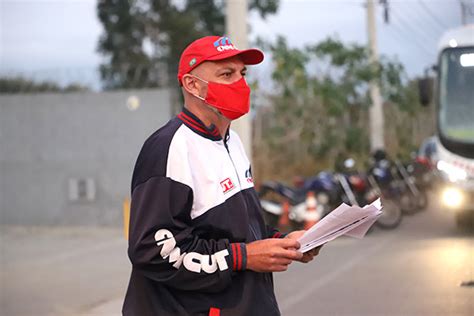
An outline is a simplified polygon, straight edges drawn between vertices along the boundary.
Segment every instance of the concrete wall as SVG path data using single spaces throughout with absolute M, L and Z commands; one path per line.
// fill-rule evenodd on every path
M 122 221 L 122 204 L 124 199 L 130 195 L 130 182 L 134 164 L 144 140 L 154 131 L 170 119 L 170 95 L 168 90 L 140 90 L 97 93 L 90 92 L 84 93 L 12 95 L 0 95 L 0 220 L 1 224 L 36 225 L 120 225 Z M 87 190 L 88 196 L 78 195 L 78 179 L 88 179 L 86 182 L 79 180 L 81 185 L 87 183 Z M 127 103 L 132 106 L 137 104 L 136 99 L 130 103 L 130 96 L 138 97 L 140 107 L 133 111 L 127 107 Z

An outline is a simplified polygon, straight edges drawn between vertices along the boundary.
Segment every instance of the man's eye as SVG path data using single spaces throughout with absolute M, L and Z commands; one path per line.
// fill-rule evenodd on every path
M 230 72 L 226 72 L 228 73 L 224 73 L 223 76 L 227 78 L 231 77 L 232 73 Z

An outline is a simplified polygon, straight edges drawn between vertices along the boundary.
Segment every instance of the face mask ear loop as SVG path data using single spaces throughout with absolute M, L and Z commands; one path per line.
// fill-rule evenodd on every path
M 225 117 L 219 110 L 214 107 L 210 105 L 208 105 L 209 109 L 217 115 L 221 117 Z M 209 84 L 209 82 L 195 75 L 190 74 L 190 75 L 199 80 L 207 84 Z M 194 96 L 199 99 L 203 101 L 207 104 L 204 98 L 198 95 L 192 94 Z
M 199 80 L 200 80 L 205 83 L 208 84 L 209 82 L 197 76 L 190 74 L 190 75 Z
M 192 95 L 201 100 L 205 102 L 205 98 L 202 97 L 198 95 L 192 94 Z
M 200 77 L 190 74 L 193 77 L 207 84 L 209 83 L 209 82 L 205 80 L 200 78 Z M 199 99 L 203 101 L 205 101 L 205 98 L 202 97 L 198 95 L 192 94 L 194 96 Z

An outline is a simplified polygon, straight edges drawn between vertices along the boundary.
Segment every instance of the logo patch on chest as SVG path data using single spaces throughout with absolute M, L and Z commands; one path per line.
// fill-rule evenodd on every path
M 229 192 L 235 188 L 235 187 L 230 178 L 226 178 L 226 179 L 220 182 L 220 184 L 224 194 L 228 193 Z
M 246 170 L 245 175 L 246 179 L 248 183 L 253 183 L 252 173 L 251 170 L 251 166 L 250 168 Z

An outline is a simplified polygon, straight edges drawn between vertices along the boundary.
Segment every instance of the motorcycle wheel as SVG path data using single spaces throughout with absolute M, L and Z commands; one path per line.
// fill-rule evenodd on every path
M 426 209 L 428 205 L 428 198 L 427 194 L 425 190 L 420 190 L 420 195 L 417 202 L 418 202 L 418 207 L 420 211 Z
M 377 226 L 383 229 L 393 229 L 397 227 L 400 223 L 402 219 L 402 213 L 401 209 L 395 201 L 388 199 L 383 199 L 382 202 L 383 208 L 383 212 L 376 222 Z
M 411 192 L 407 191 L 406 191 L 400 195 L 400 207 L 404 215 L 412 215 L 418 212 L 420 208 L 419 209 L 419 204 L 417 199 Z

